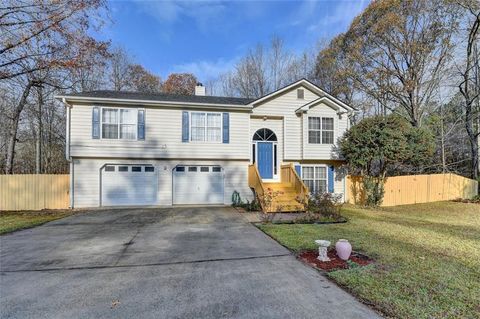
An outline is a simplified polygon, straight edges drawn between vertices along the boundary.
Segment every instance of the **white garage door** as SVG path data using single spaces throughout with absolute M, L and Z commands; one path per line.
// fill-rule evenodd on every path
M 224 176 L 223 169 L 219 166 L 177 166 L 173 171 L 173 204 L 224 204 Z
M 102 177 L 101 181 L 102 189 L 101 195 L 102 201 L 102 206 L 130 206 L 153 205 L 157 205 L 157 196 L 158 180 L 156 170 L 154 166 L 142 165 L 107 165 L 101 170 Z

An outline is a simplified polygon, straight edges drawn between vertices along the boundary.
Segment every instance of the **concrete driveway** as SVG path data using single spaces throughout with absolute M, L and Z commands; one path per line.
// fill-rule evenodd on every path
M 138 209 L 104 210 L 73 216 L 35 228 L 18 232 L 0 237 L 0 318 L 374 318 L 379 316 L 312 269 L 299 262 L 283 247 L 254 227 L 232 208 L 173 208 L 169 209 Z

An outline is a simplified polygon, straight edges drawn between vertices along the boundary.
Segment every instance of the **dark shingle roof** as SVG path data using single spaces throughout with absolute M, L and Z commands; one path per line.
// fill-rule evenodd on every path
M 96 98 L 119 99 L 143 100 L 165 102 L 176 102 L 197 103 L 201 103 L 225 105 L 248 105 L 253 99 L 240 98 L 232 97 L 210 96 L 180 95 L 157 93 L 144 93 L 138 92 L 116 91 L 102 90 L 100 91 L 93 91 L 78 93 L 67 94 L 65 97 L 75 97 Z

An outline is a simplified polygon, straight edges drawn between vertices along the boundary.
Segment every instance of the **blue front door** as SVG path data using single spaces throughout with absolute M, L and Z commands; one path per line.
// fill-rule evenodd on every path
M 273 143 L 269 142 L 257 142 L 258 151 L 257 160 L 257 164 L 260 175 L 263 179 L 269 179 L 273 178 Z

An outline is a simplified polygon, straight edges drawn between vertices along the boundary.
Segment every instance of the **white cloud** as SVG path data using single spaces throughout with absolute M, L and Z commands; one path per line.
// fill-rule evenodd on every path
M 319 2 L 314 0 L 305 0 L 299 5 L 297 10 L 294 11 L 290 20 L 288 24 L 290 26 L 295 26 L 302 25 L 305 21 L 310 19 L 315 13 L 316 8 Z
M 346 0 L 337 2 L 332 6 L 326 6 L 327 10 L 324 12 L 320 12 L 316 23 L 310 24 L 306 29 L 310 32 L 315 32 L 324 30 L 328 27 L 348 27 L 352 21 L 356 16 L 362 12 L 368 2 L 367 0 Z
M 171 72 L 180 73 L 191 73 L 195 74 L 199 81 L 205 82 L 209 80 L 216 79 L 220 75 L 228 71 L 232 70 L 233 67 L 238 60 L 238 56 L 230 60 L 220 59 L 213 61 L 201 60 L 203 61 L 195 61 L 187 63 L 174 65 Z
M 153 17 L 163 24 L 171 25 L 186 17 L 194 20 L 199 28 L 204 32 L 208 28 L 209 22 L 213 19 L 221 17 L 226 7 L 226 2 L 215 0 L 180 1 L 168 0 L 154 1 L 156 0 L 135 0 L 134 2 L 141 11 Z

